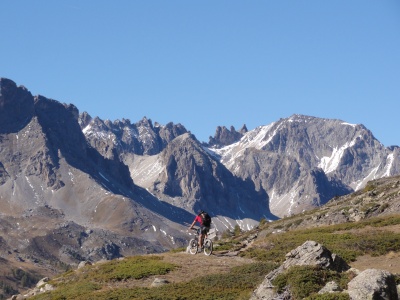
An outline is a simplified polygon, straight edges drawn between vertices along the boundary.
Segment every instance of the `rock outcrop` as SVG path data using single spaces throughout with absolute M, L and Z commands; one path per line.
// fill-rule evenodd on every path
M 350 268 L 344 260 L 332 253 L 322 245 L 313 241 L 308 241 L 287 254 L 285 262 L 278 268 L 267 274 L 263 282 L 253 293 L 250 300 L 256 300 L 291 299 L 290 290 L 286 289 L 282 293 L 278 294 L 274 288 L 273 281 L 277 276 L 292 267 L 305 265 L 310 266 L 319 266 L 320 268 L 332 270 L 339 272 L 349 271 Z M 358 275 L 349 282 L 347 290 L 342 291 L 336 282 L 329 282 L 318 292 L 319 294 L 341 292 L 347 292 L 352 300 L 380 299 L 387 300 L 398 300 L 397 286 L 393 274 L 383 270 L 368 269 L 360 273 L 358 270 L 352 271 Z
M 209 139 L 209 143 L 205 145 L 209 146 L 207 147 L 219 148 L 232 144 L 239 141 L 243 136 L 244 134 L 248 132 L 246 125 L 242 125 L 244 126 L 237 132 L 233 126 L 230 127 L 230 130 L 228 129 L 224 126 L 218 126 L 215 133 L 214 137 L 210 137 Z
M 145 117 L 141 120 L 133 124 L 127 119 L 117 120 L 113 122 L 106 120 L 104 121 L 97 117 L 93 118 L 86 112 L 79 114 L 79 121 L 82 131 L 92 147 L 96 149 L 105 157 L 110 158 L 115 157 L 123 159 L 125 154 L 146 155 L 155 155 L 159 153 L 175 138 L 187 132 L 184 126 L 180 124 L 174 124 L 171 122 L 163 126 L 156 122 L 153 124 L 152 120 Z
M 332 253 L 322 245 L 313 241 L 306 241 L 304 244 L 298 247 L 287 254 L 285 262 L 278 268 L 267 274 L 263 282 L 253 293 L 250 299 L 252 300 L 269 299 L 273 299 L 278 296 L 274 289 L 272 282 L 278 275 L 293 266 L 302 266 L 306 265 L 313 266 L 318 266 L 325 269 L 334 270 L 340 272 L 348 270 L 350 267 L 338 256 Z
M 28 299 L 36 295 L 44 293 L 48 291 L 51 291 L 55 289 L 53 285 L 48 283 L 50 278 L 46 277 L 39 280 L 39 281 L 34 288 L 29 290 L 22 294 L 14 295 L 10 298 L 7 300 L 19 300 Z

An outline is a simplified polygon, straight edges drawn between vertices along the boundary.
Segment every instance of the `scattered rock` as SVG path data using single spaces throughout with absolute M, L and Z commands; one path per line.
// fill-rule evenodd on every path
M 327 293 L 340 292 L 341 290 L 337 283 L 333 281 L 329 282 L 317 293 L 320 294 Z
M 49 284 L 45 284 L 44 287 L 40 288 L 40 290 L 39 290 L 41 293 L 54 290 L 55 289 L 53 285 Z
M 165 285 L 169 283 L 169 281 L 165 279 L 161 278 L 155 278 L 151 285 L 151 287 L 157 287 Z
M 92 263 L 88 261 L 81 261 L 78 265 L 77 269 L 79 270 L 80 269 L 88 265 L 92 265 Z
M 39 288 L 45 284 L 49 281 L 49 278 L 47 277 L 45 277 L 40 280 L 39 281 L 36 285 L 37 288 Z

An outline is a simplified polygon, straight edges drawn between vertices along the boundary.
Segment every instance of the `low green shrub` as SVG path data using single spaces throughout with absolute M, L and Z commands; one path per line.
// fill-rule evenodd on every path
M 257 263 L 248 265 L 232 268 L 230 273 L 226 274 L 214 274 L 197 278 L 189 282 L 184 283 L 172 284 L 167 285 L 157 288 L 137 288 L 130 290 L 108 292 L 103 294 L 101 298 L 91 298 L 94 299 L 131 299 L 146 300 L 144 299 L 174 300 L 198 298 L 206 300 L 219 299 L 235 300 L 244 299 L 249 299 L 251 293 L 262 281 L 265 275 L 277 266 L 269 263 Z M 122 292 L 125 296 L 120 296 Z
M 51 282 L 57 287 L 56 290 L 32 297 L 35 300 L 67 300 L 72 299 L 77 300 L 96 299 L 94 294 L 103 294 L 97 290 L 101 290 L 106 282 L 121 281 L 131 279 L 140 279 L 154 275 L 163 275 L 177 267 L 172 264 L 163 261 L 162 256 L 135 256 L 119 260 L 114 260 L 104 263 L 91 266 L 77 272 L 70 272 Z M 113 299 L 111 298 L 102 298 L 105 299 Z
M 350 297 L 348 293 L 326 293 L 322 294 L 314 294 L 308 297 L 304 298 L 304 300 L 350 300 Z
M 169 252 L 174 253 L 184 252 L 186 251 L 186 247 L 178 247 L 180 248 L 175 248 L 170 250 Z
M 241 243 L 236 242 L 232 240 L 226 240 L 224 241 L 218 241 L 218 242 L 213 244 L 213 247 L 214 251 L 222 251 L 229 250 L 233 249 Z
M 262 242 L 240 254 L 243 256 L 257 259 L 261 261 L 271 261 L 281 263 L 286 259 L 285 254 L 301 245 L 308 240 L 313 240 L 323 245 L 332 252 L 338 255 L 348 262 L 355 261 L 358 256 L 368 254 L 375 256 L 385 254 L 391 251 L 395 252 L 400 251 L 400 233 L 395 233 L 389 230 L 383 230 L 385 226 L 395 225 L 400 224 L 400 216 L 392 216 L 390 217 L 369 219 L 355 223 L 347 223 L 310 229 L 294 230 L 278 234 L 267 235 Z M 350 231 L 364 228 L 368 226 L 379 228 L 357 233 Z
M 342 289 L 346 287 L 348 282 L 348 277 L 341 277 L 346 275 L 330 270 L 326 270 L 316 266 L 293 266 L 285 272 L 278 275 L 272 282 L 276 288 L 277 292 L 282 292 L 288 286 L 294 299 L 302 299 L 314 293 L 317 293 L 328 281 L 336 281 Z
M 376 186 L 375 185 L 373 182 L 368 182 L 366 186 L 364 187 L 363 192 L 368 192 L 374 190 Z
M 156 288 L 146 288 L 142 287 L 99 290 L 99 286 L 85 280 L 79 283 L 83 286 L 78 286 L 77 283 L 70 283 L 61 288 L 51 292 L 34 297 L 35 300 L 62 300 L 68 300 L 72 299 L 77 300 L 89 299 L 94 300 L 109 300 L 113 299 L 117 300 L 129 300 L 133 299 L 142 300 L 149 299 L 158 300 L 179 300 L 197 298 L 208 300 L 215 299 L 223 299 L 240 300 L 249 299 L 251 293 L 262 281 L 265 275 L 278 266 L 270 263 L 254 263 L 232 268 L 230 272 L 226 274 L 214 274 L 197 278 L 189 282 L 173 283 Z
M 174 269 L 175 267 L 174 265 L 163 261 L 161 256 L 133 256 L 120 261 L 116 260 L 111 261 L 104 264 L 99 264 L 93 272 L 88 276 L 97 281 L 109 281 L 116 280 L 118 281 L 130 279 L 139 279 L 153 275 L 160 275 L 165 274 Z
M 103 287 L 100 284 L 88 281 L 79 281 L 77 282 L 72 282 L 66 285 L 59 286 L 56 290 L 42 294 L 37 295 L 31 298 L 35 300 L 68 300 L 72 299 L 77 300 L 83 300 L 90 299 L 89 295 L 94 294 L 92 293 L 99 290 Z

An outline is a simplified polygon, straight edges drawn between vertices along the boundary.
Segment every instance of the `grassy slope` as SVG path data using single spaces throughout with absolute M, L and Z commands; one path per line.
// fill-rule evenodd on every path
M 251 293 L 261 282 L 266 274 L 284 261 L 286 253 L 308 240 L 313 240 L 323 244 L 330 250 L 345 259 L 349 264 L 366 255 L 370 255 L 373 259 L 393 253 L 400 253 L 400 176 L 370 183 L 363 191 L 338 199 L 317 210 L 277 221 L 272 223 L 262 222 L 258 229 L 241 234 L 229 239 L 219 241 L 216 254 L 206 258 L 204 255 L 191 255 L 184 253 L 167 253 L 162 255 L 130 258 L 120 261 L 107 262 L 64 274 L 52 281 L 58 290 L 34 297 L 33 299 L 188 299 L 192 298 L 213 299 L 248 299 Z M 353 275 L 328 272 L 310 267 L 301 267 L 279 277 L 275 283 L 278 288 L 288 284 L 301 286 L 301 289 L 294 289 L 295 298 L 299 299 L 308 296 L 312 299 L 346 299 L 346 294 L 337 295 L 333 298 L 321 298 L 312 294 L 317 291 L 328 281 L 334 279 L 344 288 Z M 161 287 L 149 287 L 155 277 L 168 278 L 170 283 Z M 222 256 L 223 252 L 241 249 L 238 256 L 234 257 Z M 244 247 L 246 239 L 257 233 L 257 239 L 248 247 Z M 225 267 L 216 269 L 217 264 Z M 355 214 L 358 221 L 352 221 Z

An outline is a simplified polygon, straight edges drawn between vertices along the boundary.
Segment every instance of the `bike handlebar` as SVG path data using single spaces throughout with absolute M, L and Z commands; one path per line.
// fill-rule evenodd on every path
M 201 233 L 200 232 L 200 228 L 198 227 L 194 227 L 189 229 L 192 229 L 190 230 L 196 231 L 197 234 Z

